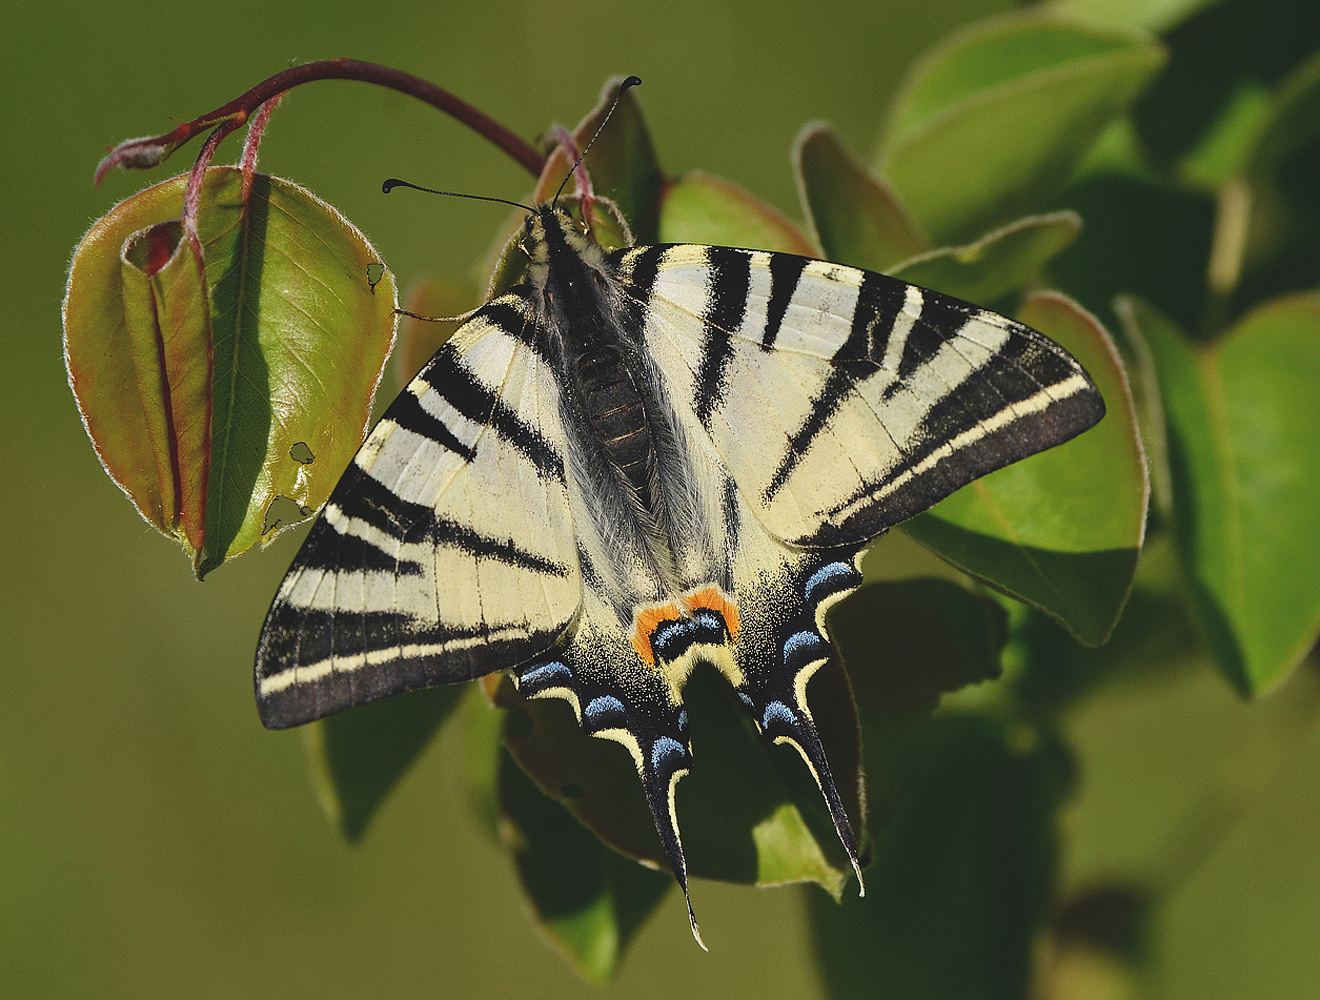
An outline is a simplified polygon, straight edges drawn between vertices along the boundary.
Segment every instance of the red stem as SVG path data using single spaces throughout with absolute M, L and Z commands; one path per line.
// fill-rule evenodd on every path
M 95 177 L 96 184 L 112 167 L 143 168 L 157 165 L 175 149 L 201 132 L 226 122 L 231 130 L 244 123 L 255 110 L 272 98 L 296 86 L 316 80 L 341 79 L 373 83 L 411 95 L 450 115 L 496 145 L 535 176 L 540 175 L 546 159 L 539 151 L 499 123 L 442 88 L 411 74 L 376 64 L 347 59 L 317 61 L 292 68 L 268 78 L 234 100 L 161 136 L 126 141 L 113 149 L 98 166 Z

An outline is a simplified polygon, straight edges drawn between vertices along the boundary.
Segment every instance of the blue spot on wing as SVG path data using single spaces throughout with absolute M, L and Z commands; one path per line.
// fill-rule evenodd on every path
M 620 700 L 612 696 L 605 695 L 594 698 L 587 706 L 584 712 L 584 721 L 588 721 L 594 725 L 600 725 L 617 718 L 618 721 L 622 721 L 624 714 L 624 707 Z
M 662 771 L 662 765 L 671 765 L 673 757 L 677 756 L 681 760 L 684 755 L 684 750 L 681 744 L 669 737 L 661 736 L 654 742 L 651 752 L 651 761 L 653 769 L 658 772 Z
M 796 728 L 797 724 L 796 716 L 788 706 L 781 701 L 772 701 L 766 707 L 763 718 L 763 728 L 769 729 L 773 722 L 779 722 L 791 728 Z
M 824 565 L 809 577 L 804 586 L 803 592 L 806 601 L 813 606 L 837 591 L 856 585 L 858 573 L 852 566 L 842 562 L 835 562 Z
M 530 687 L 538 689 L 555 686 L 562 686 L 571 685 L 573 681 L 573 674 L 569 667 L 560 661 L 553 661 L 536 667 L 523 674 L 520 679 L 520 686 Z

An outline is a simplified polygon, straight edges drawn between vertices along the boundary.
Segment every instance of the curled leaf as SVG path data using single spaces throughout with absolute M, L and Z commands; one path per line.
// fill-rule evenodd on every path
M 176 177 L 126 200 L 93 226 L 74 254 L 64 307 L 66 365 L 85 424 L 103 465 L 151 524 L 183 544 L 200 576 L 290 522 L 283 510 L 312 511 L 322 504 L 364 435 L 376 386 L 393 341 L 396 295 L 388 272 L 373 284 L 368 269 L 379 260 L 365 238 L 335 211 L 300 187 L 277 179 L 222 167 L 206 173 L 198 219 L 200 259 L 178 223 L 186 177 Z

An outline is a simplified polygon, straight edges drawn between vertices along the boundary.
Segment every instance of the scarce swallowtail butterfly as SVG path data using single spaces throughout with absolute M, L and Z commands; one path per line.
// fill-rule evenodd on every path
M 273 728 L 289 727 L 399 692 L 509 671 L 523 696 L 564 698 L 589 734 L 616 740 L 630 751 L 673 873 L 688 893 L 673 790 L 692 762 L 682 690 L 694 663 L 707 660 L 727 678 L 766 738 L 795 746 L 813 774 L 860 880 L 857 844 L 806 702 L 807 682 L 830 654 L 824 613 L 860 585 L 859 557 L 876 537 L 978 477 L 1067 440 L 1102 418 L 1102 398 L 1078 362 L 1047 338 L 1011 319 L 880 274 L 789 254 L 700 245 L 637 246 L 609 252 L 552 202 L 529 213 L 520 240 L 529 261 L 524 281 L 476 311 L 391 404 L 340 480 L 290 568 L 265 621 L 256 658 L 255 687 L 262 722 Z

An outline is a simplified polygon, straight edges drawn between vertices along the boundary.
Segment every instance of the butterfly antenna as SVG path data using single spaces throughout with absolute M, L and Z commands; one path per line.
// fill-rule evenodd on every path
M 557 201 L 568 181 L 575 173 L 584 160 L 587 153 L 598 137 L 612 116 L 624 92 L 634 86 L 640 85 L 642 81 L 639 77 L 633 75 L 626 78 L 620 85 L 614 99 L 603 120 L 590 140 L 577 157 L 571 168 L 560 185 L 552 201 L 552 206 L 557 205 Z
M 405 187 L 423 192 L 446 196 L 499 203 L 519 208 L 530 213 L 535 213 L 535 209 L 518 202 L 497 197 L 439 190 L 420 186 L 397 178 L 389 178 L 382 183 L 382 193 L 389 194 L 395 187 Z

